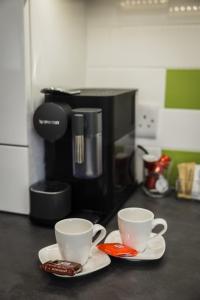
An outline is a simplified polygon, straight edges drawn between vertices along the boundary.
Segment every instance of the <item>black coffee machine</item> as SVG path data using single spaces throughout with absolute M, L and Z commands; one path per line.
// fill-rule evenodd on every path
M 93 222 L 104 224 L 108 221 L 112 214 L 116 212 L 132 192 L 136 185 L 134 172 L 135 130 L 135 98 L 136 90 L 108 89 L 82 89 L 79 91 L 68 91 L 51 88 L 42 90 L 44 94 L 44 103 L 38 107 L 34 114 L 34 126 L 38 134 L 44 139 L 45 151 L 45 173 L 46 177 L 44 182 L 37 183 L 31 187 L 31 216 L 36 220 L 39 209 L 38 219 L 44 219 L 49 207 L 52 211 L 45 221 L 56 221 L 65 217 L 81 217 L 89 219 Z M 70 195 L 68 192 L 66 200 L 66 190 L 62 200 L 58 199 L 55 205 L 56 193 L 51 194 L 52 199 L 51 202 L 45 202 L 45 207 L 41 208 L 44 194 L 44 190 L 48 192 L 48 186 L 51 191 L 54 185 L 54 192 L 56 183 L 68 184 L 70 188 Z M 54 215 L 55 206 L 59 206 L 60 200 L 60 214 Z M 72 202 L 67 204 L 67 210 L 63 209 L 65 201 Z M 42 193 L 38 190 L 41 189 Z

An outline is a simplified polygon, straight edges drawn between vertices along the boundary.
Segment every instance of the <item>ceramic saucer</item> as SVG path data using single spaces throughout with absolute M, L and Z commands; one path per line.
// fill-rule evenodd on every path
M 99 270 L 107 266 L 111 263 L 110 257 L 96 248 L 92 249 L 92 254 L 89 258 L 87 262 L 83 267 L 83 271 L 79 273 L 74 276 L 73 277 L 77 277 L 81 276 L 86 275 Z M 39 259 L 41 263 L 44 263 L 50 260 L 57 260 L 62 259 L 59 249 L 57 244 L 52 244 L 54 245 L 51 245 L 41 249 L 38 253 Z M 55 276 L 67 278 L 73 278 L 71 277 L 73 276 L 64 275 L 60 275 L 54 274 Z
M 129 261 L 148 260 L 156 260 L 162 257 L 165 251 L 166 247 L 165 241 L 163 237 L 161 236 L 157 236 L 157 237 L 153 239 L 148 242 L 148 245 L 144 252 L 140 253 L 136 256 L 132 257 L 119 257 L 122 259 L 129 260 Z M 112 232 L 106 237 L 105 242 L 106 243 L 122 243 L 120 234 L 118 230 L 117 230 Z M 153 233 L 152 232 L 151 237 L 153 237 L 156 235 Z

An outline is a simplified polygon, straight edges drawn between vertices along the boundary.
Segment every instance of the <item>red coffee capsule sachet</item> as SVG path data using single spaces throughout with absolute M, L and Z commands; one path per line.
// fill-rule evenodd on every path
M 98 249 L 104 252 L 109 255 L 117 257 L 122 256 L 136 256 L 138 253 L 138 251 L 134 249 L 119 243 L 103 243 L 105 244 L 101 244 L 97 245 Z
M 47 261 L 47 262 L 40 265 L 40 268 L 44 271 L 48 273 L 54 273 L 52 274 L 62 275 L 73 276 L 82 271 L 82 267 L 81 264 L 64 260 L 56 260 L 54 261 Z

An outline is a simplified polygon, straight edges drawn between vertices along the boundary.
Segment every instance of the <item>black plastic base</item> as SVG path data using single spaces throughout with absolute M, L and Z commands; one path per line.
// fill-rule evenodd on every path
M 83 218 L 88 220 L 95 224 L 97 223 L 102 225 L 105 226 L 110 220 L 118 211 L 122 206 L 128 199 L 132 194 L 136 188 L 137 184 L 130 186 L 125 189 L 122 191 L 116 191 L 115 196 L 116 205 L 113 209 L 106 213 L 98 212 L 100 211 L 88 210 L 79 210 L 71 212 L 70 214 L 65 217 L 68 218 Z M 31 221 L 35 224 L 43 226 L 47 226 L 52 227 L 61 219 L 53 220 L 48 220 L 36 218 L 30 216 Z
M 90 210 L 84 210 L 73 212 L 67 217 L 76 217 L 83 218 L 87 219 L 93 223 L 98 223 L 105 226 L 110 220 L 118 211 L 122 206 L 128 199 L 132 194 L 136 188 L 137 186 L 137 184 L 136 184 L 128 187 L 123 190 L 115 192 L 115 203 L 116 203 L 115 207 L 108 212 L 107 213 L 103 213 L 98 211 Z

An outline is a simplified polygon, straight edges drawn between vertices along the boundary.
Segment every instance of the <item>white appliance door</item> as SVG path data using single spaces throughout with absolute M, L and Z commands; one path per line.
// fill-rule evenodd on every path
M 28 145 L 27 132 L 27 110 L 25 96 L 25 80 L 24 39 L 24 0 L 2 0 L 0 3 L 0 144 Z
M 29 183 L 28 160 L 28 147 L 1 146 L 0 147 L 0 210 L 5 211 L 25 214 L 29 214 Z

